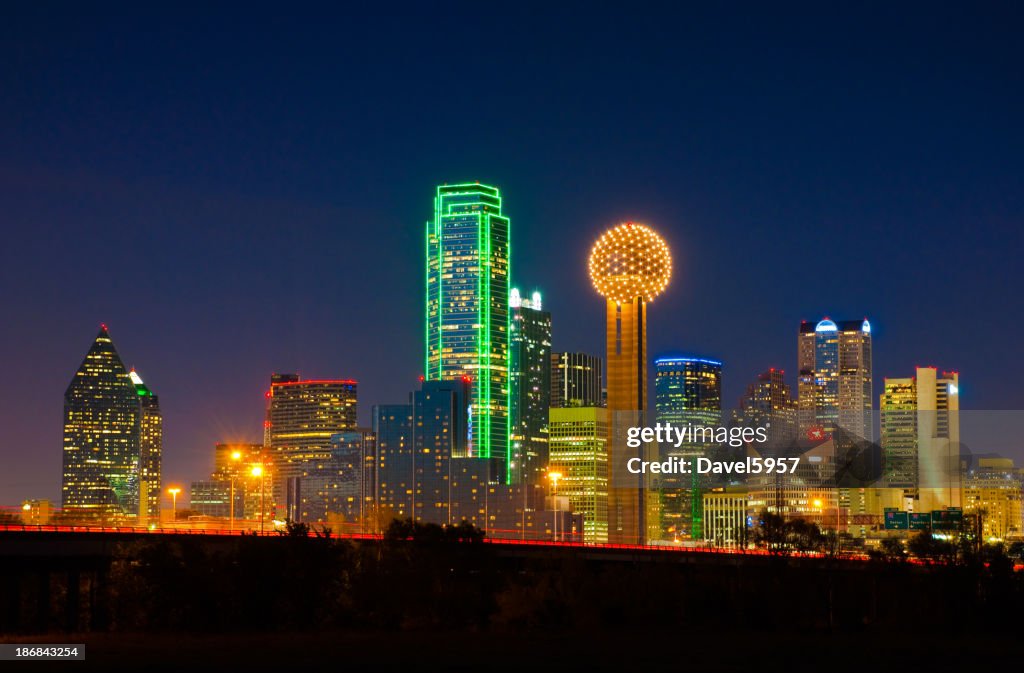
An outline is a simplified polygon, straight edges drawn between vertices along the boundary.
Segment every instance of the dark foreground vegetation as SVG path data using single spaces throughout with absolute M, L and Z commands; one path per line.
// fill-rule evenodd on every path
M 348 657 L 380 668 L 403 661 L 409 647 L 454 663 L 464 641 L 512 648 L 502 661 L 509 663 L 527 655 L 522 648 L 537 647 L 537 657 L 572 657 L 602 671 L 615 657 L 593 657 L 595 647 L 646 648 L 637 662 L 686 655 L 709 666 L 712 659 L 693 648 L 717 648 L 720 662 L 734 661 L 755 642 L 770 650 L 747 652 L 752 660 L 786 662 L 789 669 L 803 670 L 790 661 L 786 642 L 807 653 L 809 643 L 862 644 L 901 662 L 903 652 L 918 652 L 908 665 L 916 667 L 958 642 L 977 647 L 974 657 L 997 657 L 1013 644 L 1024 586 L 1009 557 L 978 548 L 976 553 L 915 541 L 922 554 L 935 554 L 927 563 L 908 562 L 905 550 L 893 548 L 867 562 L 781 553 L 757 556 L 693 554 L 601 555 L 582 549 L 536 549 L 526 554 L 483 543 L 481 533 L 469 526 L 448 528 L 394 523 L 383 540 L 351 542 L 313 535 L 301 524 L 280 537 L 241 537 L 212 541 L 206 536 L 153 536 L 117 546 L 99 573 L 47 575 L 47 600 L 40 602 L 38 576 L 13 584 L 11 567 L 3 568 L 0 633 L 25 639 L 33 633 L 59 634 L 68 623 L 58 606 L 67 602 L 68 582 L 77 582 L 83 597 L 75 600 L 74 631 L 98 653 L 129 659 L 146 651 L 164 663 L 177 661 L 188 651 L 215 661 L 231 651 L 260 665 L 288 654 L 288 643 L 347 643 Z M 321 653 L 306 650 L 302 656 L 320 662 Z

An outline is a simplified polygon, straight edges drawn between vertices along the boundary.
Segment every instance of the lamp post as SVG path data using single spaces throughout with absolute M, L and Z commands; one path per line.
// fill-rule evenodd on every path
M 230 471 L 230 500 L 229 504 L 230 510 L 230 517 L 229 530 L 233 532 L 235 521 L 235 486 L 236 468 L 231 466 Z M 230 457 L 232 461 L 237 462 L 241 460 L 242 456 L 240 451 L 233 451 Z
M 547 474 L 552 483 L 552 502 L 554 515 L 553 534 L 553 540 L 558 541 L 558 519 L 559 513 L 557 497 L 557 485 L 558 481 L 563 475 L 557 471 L 552 471 Z
M 172 487 L 168 489 L 168 493 L 172 496 L 172 523 L 176 525 L 176 501 L 177 495 L 181 492 L 181 488 L 177 487 Z
M 254 465 L 251 470 L 251 475 L 260 479 L 260 515 L 259 519 L 260 523 L 260 534 L 262 534 L 264 530 L 265 507 L 264 502 L 264 469 L 261 463 L 258 465 Z

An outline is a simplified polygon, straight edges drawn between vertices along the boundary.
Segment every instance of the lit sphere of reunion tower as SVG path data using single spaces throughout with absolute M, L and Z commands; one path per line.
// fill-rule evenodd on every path
M 595 289 L 606 298 L 621 304 L 631 302 L 640 296 L 645 303 L 650 302 L 665 290 L 671 277 L 671 255 L 667 244 L 653 229 L 643 224 L 627 222 L 606 231 L 595 243 L 589 258 L 589 273 Z

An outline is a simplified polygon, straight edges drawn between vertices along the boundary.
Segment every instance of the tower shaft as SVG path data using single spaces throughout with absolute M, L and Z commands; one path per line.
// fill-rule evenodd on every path
M 627 429 L 623 425 L 642 423 L 647 407 L 646 301 L 638 297 L 629 302 L 607 301 L 606 335 L 608 384 L 607 403 L 611 419 L 610 437 L 615 438 L 614 444 L 626 451 L 624 442 L 617 441 L 624 437 Z M 646 492 L 642 475 L 636 475 L 636 486 L 625 487 L 609 472 L 609 542 L 642 545 L 646 540 Z M 643 447 L 636 449 L 642 457 Z M 610 472 L 614 461 L 609 461 Z

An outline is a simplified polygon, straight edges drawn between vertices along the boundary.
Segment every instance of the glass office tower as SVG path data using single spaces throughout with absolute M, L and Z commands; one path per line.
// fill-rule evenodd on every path
M 508 478 L 510 424 L 509 407 L 509 219 L 502 214 L 502 200 L 498 188 L 476 183 L 439 186 L 436 191 L 433 220 L 427 223 L 426 239 L 425 376 L 427 381 L 452 380 L 468 377 L 471 383 L 470 416 L 470 441 L 466 444 L 463 457 L 493 458 L 500 467 L 495 478 L 505 482 Z
M 548 410 L 550 406 L 551 378 L 551 313 L 542 310 L 542 301 L 540 292 L 533 292 L 530 298 L 522 298 L 517 289 L 513 288 L 510 297 L 510 400 L 511 436 L 510 483 L 537 485 L 542 482 L 542 473 L 548 462 Z
M 64 395 L 62 505 L 65 511 L 81 518 L 101 520 L 138 514 L 140 502 L 139 483 L 141 432 L 140 396 L 113 343 L 105 324 L 100 330 Z
M 700 357 L 671 356 L 655 359 L 655 405 L 657 422 L 681 426 L 687 425 L 717 427 L 721 425 L 721 387 L 722 365 L 720 361 Z M 662 475 L 660 479 L 660 495 L 661 535 L 663 539 L 703 539 L 702 488 L 700 477 L 695 472 L 689 475 Z M 661 457 L 706 457 L 712 446 L 702 442 L 685 442 L 677 447 L 675 443 L 661 447 Z

